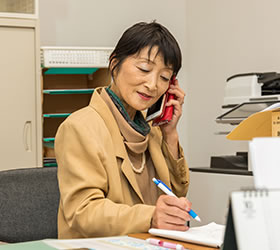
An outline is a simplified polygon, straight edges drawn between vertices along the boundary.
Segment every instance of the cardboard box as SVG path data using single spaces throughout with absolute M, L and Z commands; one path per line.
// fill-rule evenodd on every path
M 280 136 L 280 108 L 274 108 L 276 109 L 267 110 L 256 113 L 250 116 L 246 119 L 244 120 L 227 135 L 227 139 L 234 140 L 252 140 L 252 138 L 257 137 L 265 137 Z
M 278 111 L 274 111 L 276 112 L 272 112 L 272 136 L 275 137 L 280 137 L 280 112 Z

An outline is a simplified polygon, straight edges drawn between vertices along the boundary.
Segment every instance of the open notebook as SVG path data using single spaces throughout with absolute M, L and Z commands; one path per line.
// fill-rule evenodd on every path
M 197 227 L 193 227 L 191 228 L 187 231 L 181 231 L 169 230 L 157 229 L 153 228 L 149 230 L 150 234 L 162 237 L 179 240 L 192 243 L 204 245 L 214 247 L 219 247 L 222 245 L 224 236 L 225 226 L 224 225 L 220 225 L 213 222 L 206 225 Z

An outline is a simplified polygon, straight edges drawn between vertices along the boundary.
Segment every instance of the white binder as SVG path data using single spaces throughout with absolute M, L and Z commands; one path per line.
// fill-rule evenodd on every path
M 232 192 L 230 202 L 230 207 L 227 222 L 224 240 L 223 250 L 237 250 L 235 249 L 244 250 L 279 250 L 280 248 L 280 190 L 250 190 L 246 191 L 242 191 Z
M 280 159 L 279 155 L 280 145 L 280 137 L 261 137 L 259 138 L 254 138 L 249 144 L 249 155 L 252 166 L 255 184 L 255 188 L 260 189 L 260 188 L 273 189 L 280 189 L 280 183 L 279 179 L 280 175 Z

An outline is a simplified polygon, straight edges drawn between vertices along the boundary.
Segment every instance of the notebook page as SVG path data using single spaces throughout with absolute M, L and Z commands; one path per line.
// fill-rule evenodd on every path
M 280 230 L 280 222 L 279 224 L 280 216 L 279 212 L 280 210 L 280 190 L 276 191 L 275 189 L 274 191 L 270 191 L 263 195 L 263 212 L 265 220 L 266 230 L 268 237 L 269 245 L 269 249 L 272 250 L 279 250 L 280 248 L 280 236 L 279 238 Z
M 205 245 L 215 247 L 220 247 L 223 241 L 224 231 L 225 231 L 225 227 L 224 225 L 220 225 L 213 222 L 206 225 L 198 227 L 193 227 L 186 231 L 166 230 L 153 228 L 149 230 L 149 233 L 155 235 L 172 239 L 175 239 L 183 241 L 188 242 Z
M 264 213 L 264 205 L 262 201 L 263 195 L 258 191 L 246 191 L 242 192 L 232 192 L 231 197 L 231 201 L 233 217 L 234 226 L 238 248 L 240 250 L 261 250 L 268 249 L 269 243 L 266 227 L 266 223 Z

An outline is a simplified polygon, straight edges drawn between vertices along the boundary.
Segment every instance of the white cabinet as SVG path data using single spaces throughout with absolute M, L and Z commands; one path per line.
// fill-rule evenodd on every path
M 42 166 L 42 143 L 41 136 L 42 132 L 41 113 L 41 100 L 39 44 L 38 24 L 36 19 L 5 17 L 0 17 L 0 112 L 1 116 L 0 131 L 0 143 L 1 141 L 0 151 L 1 159 L 0 170 L 17 168 L 21 168 Z
M 33 19 L 38 18 L 38 0 L 1 0 L 0 3 L 0 16 L 4 17 L 19 18 L 29 18 Z
M 230 174 L 203 172 L 190 171 L 190 184 L 189 191 L 187 197 L 192 203 L 192 207 L 194 211 L 198 214 L 202 221 L 203 225 L 208 223 L 213 222 L 221 224 L 226 224 L 227 215 L 228 211 L 230 193 L 233 191 L 237 191 L 244 188 L 253 188 L 254 184 L 252 175 Z M 202 224 L 192 219 L 191 224 L 193 226 L 200 226 Z

